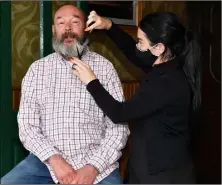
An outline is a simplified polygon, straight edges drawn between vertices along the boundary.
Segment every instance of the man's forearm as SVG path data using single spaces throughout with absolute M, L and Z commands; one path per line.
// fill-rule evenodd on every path
M 46 162 L 50 157 L 54 155 L 58 155 L 59 153 L 59 151 L 49 144 L 47 143 L 37 142 L 39 141 L 32 142 L 28 142 L 21 139 L 22 142 L 24 147 L 29 151 L 39 158 L 42 162 Z
M 22 143 L 25 148 L 36 156 L 43 162 L 44 162 L 50 157 L 56 154 L 58 154 L 60 153 L 47 138 L 43 136 L 43 135 L 37 127 L 33 127 L 24 122 L 22 122 L 19 118 L 19 137 Z

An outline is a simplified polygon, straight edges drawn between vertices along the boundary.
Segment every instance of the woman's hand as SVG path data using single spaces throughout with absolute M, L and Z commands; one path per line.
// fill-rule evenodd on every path
M 112 25 L 112 21 L 106 18 L 102 17 L 98 15 L 97 14 L 95 11 L 91 11 L 89 17 L 88 15 L 88 20 L 86 24 L 87 24 L 87 29 L 86 27 L 85 31 L 89 31 L 90 32 L 94 29 L 106 29 L 108 30 Z
M 96 78 L 95 74 L 94 73 L 88 64 L 87 64 L 76 58 L 72 58 L 70 61 L 74 63 L 73 67 L 73 71 L 74 75 L 75 75 L 86 85 L 93 80 L 97 79 Z

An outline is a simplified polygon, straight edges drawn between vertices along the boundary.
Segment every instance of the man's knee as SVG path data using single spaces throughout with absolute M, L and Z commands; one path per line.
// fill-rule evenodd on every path
M 8 177 L 4 176 L 1 178 L 1 184 L 7 184 L 8 179 L 6 178 Z
M 53 182 L 50 174 L 48 169 L 38 158 L 31 154 L 23 160 L 18 164 L 9 172 L 6 175 L 1 178 L 1 184 L 38 184 L 43 182 L 44 183 Z
M 16 174 L 15 177 L 13 174 L 12 176 L 10 172 L 8 173 L 4 176 L 1 178 L 1 184 L 19 184 L 19 179 L 21 178 L 17 178 Z
M 115 170 L 108 176 L 100 182 L 97 184 L 122 184 L 122 180 L 118 169 Z

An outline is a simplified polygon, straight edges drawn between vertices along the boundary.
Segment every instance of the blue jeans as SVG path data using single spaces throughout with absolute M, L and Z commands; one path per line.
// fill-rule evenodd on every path
M 44 164 L 35 156 L 32 154 L 30 154 L 14 168 L 11 171 L 1 178 L 1 184 L 55 184 L 51 177 L 51 176 L 48 169 L 45 164 Z M 108 176 L 100 182 L 98 183 L 101 184 L 121 184 L 122 182 L 119 171 L 116 169 Z

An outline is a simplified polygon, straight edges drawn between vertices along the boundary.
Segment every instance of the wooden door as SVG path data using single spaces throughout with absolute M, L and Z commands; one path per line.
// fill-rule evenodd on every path
M 205 1 L 201 2 L 193 1 L 187 1 L 189 24 L 191 28 L 199 33 L 203 53 L 203 75 L 202 98 L 202 104 L 201 117 L 196 129 L 194 137 L 195 138 L 195 142 L 193 150 L 197 171 L 197 177 L 198 183 L 221 183 L 221 113 L 221 2 L 219 1 Z

